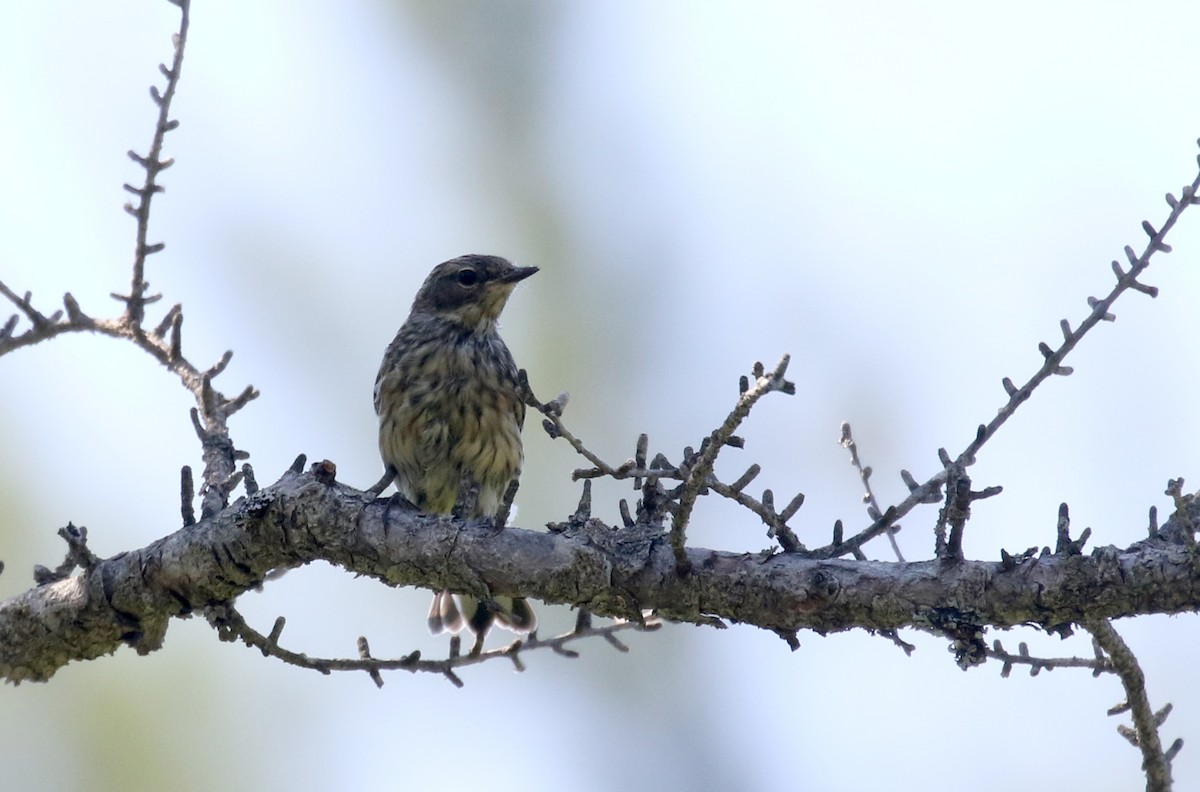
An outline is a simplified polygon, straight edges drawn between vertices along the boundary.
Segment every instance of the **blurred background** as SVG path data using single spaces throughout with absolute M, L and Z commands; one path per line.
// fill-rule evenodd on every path
M 731 479 L 755 461 L 779 498 L 808 494 L 793 524 L 808 545 L 825 544 L 838 517 L 853 531 L 867 524 L 858 480 L 837 440 L 840 421 L 849 420 L 884 504 L 902 499 L 901 467 L 923 480 L 936 470 L 938 446 L 957 454 L 1003 402 L 1002 376 L 1025 382 L 1065 316 L 1076 326 L 1113 281 L 1108 262 L 1168 214 L 1163 195 L 1193 178 L 1200 124 L 1194 48 L 1200 10 L 1194 3 L 965 6 L 956 3 L 414 2 L 294 3 L 196 2 L 162 194 L 154 203 L 151 239 L 168 245 L 147 267 L 153 290 L 184 306 L 184 351 L 202 368 L 236 351 L 218 386 L 230 396 L 252 383 L 263 395 L 232 421 L 233 436 L 268 485 L 301 453 L 336 461 L 340 480 L 365 488 L 379 476 L 371 391 L 379 360 L 431 265 L 464 252 L 496 253 L 543 270 L 517 290 L 503 319 L 505 337 L 543 400 L 569 390 L 568 425 L 609 461 L 631 457 L 639 431 L 674 460 L 724 418 L 750 365 L 792 353 L 797 395 L 766 398 L 744 427 L 745 451 L 727 450 L 718 470 Z M 461 691 L 438 677 L 390 673 L 379 691 L 365 674 L 322 677 L 219 641 L 201 618 L 173 623 L 163 651 L 68 665 L 49 683 L 0 689 L 0 765 L 9 790 L 592 789 L 1140 789 L 1140 759 L 1104 712 L 1123 698 L 1118 679 L 1067 670 L 1001 679 L 998 663 L 960 672 L 941 638 L 905 632 L 915 655 L 866 634 L 803 635 L 795 654 L 776 636 L 742 625 L 721 632 L 681 625 L 627 638 L 628 655 L 596 641 L 576 660 L 530 653 L 524 675 L 499 662 L 465 670 Z M 147 151 L 156 111 L 146 93 L 170 51 L 178 13 L 165 1 L 66 2 L 0 5 L 0 279 L 49 314 L 69 290 L 92 316 L 116 314 L 109 292 L 127 290 L 134 232 L 120 184 L 143 177 L 124 152 Z M 1200 289 L 1200 211 L 1191 210 L 1143 279 L 1163 290 L 1156 301 L 1131 293 L 1069 359 L 1076 374 L 1048 382 L 985 450 L 972 471 L 977 486 L 1003 485 L 1004 495 L 977 504 L 965 538 L 970 558 L 1053 543 L 1057 504 L 1070 503 L 1074 534 L 1090 525 L 1094 544 L 1126 545 L 1143 537 L 1151 504 L 1168 514 L 1167 478 L 1200 482 L 1196 299 Z M 100 556 L 142 546 L 178 528 L 178 468 L 201 463 L 187 393 L 143 352 L 106 338 L 75 335 L 0 359 L 0 597 L 28 589 L 33 565 L 61 561 L 60 525 L 85 524 Z M 377 657 L 446 650 L 424 630 L 428 591 L 395 590 L 316 564 L 238 602 L 261 630 L 285 614 L 284 645 L 313 655 L 350 656 L 364 633 Z M 1180 789 L 1200 786 L 1200 695 L 1195 616 L 1117 623 L 1144 665 L 1153 703 L 1177 705 L 1161 734 L 1189 739 L 1173 770 Z M 534 529 L 575 509 L 577 458 L 530 422 L 517 524 Z M 704 500 L 689 536 L 695 546 L 753 552 L 771 545 L 753 516 Z M 1087 636 L 1064 641 L 1022 631 L 988 636 L 1050 656 L 1091 653 Z M 930 557 L 936 506 L 906 518 L 899 541 L 909 559 Z M 615 522 L 625 488 L 597 486 L 597 514 Z M 570 629 L 572 612 L 542 606 L 543 635 Z

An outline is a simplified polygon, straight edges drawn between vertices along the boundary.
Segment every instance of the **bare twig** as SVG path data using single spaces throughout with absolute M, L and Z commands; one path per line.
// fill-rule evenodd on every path
M 1088 620 L 1081 625 L 1093 635 L 1097 645 L 1108 655 L 1113 667 L 1120 678 L 1126 694 L 1126 702 L 1133 718 L 1135 728 L 1131 740 L 1141 751 L 1143 758 L 1142 766 L 1146 775 L 1148 792 L 1167 792 L 1172 788 L 1171 765 L 1168 752 L 1172 758 L 1183 744 L 1178 740 L 1167 753 L 1163 751 L 1158 729 L 1162 722 L 1151 708 L 1146 691 L 1144 674 L 1136 657 L 1108 620 Z M 1167 708 L 1162 715 L 1163 720 L 1169 712 Z
M 935 556 L 944 560 L 962 560 L 964 557 L 962 549 L 962 537 L 966 522 L 970 517 L 971 481 L 960 464 L 953 464 L 948 468 L 949 480 L 946 490 L 946 500 L 937 522 Z M 949 529 L 949 537 L 945 536 L 947 525 Z
M 68 544 L 68 550 L 63 562 L 53 570 L 41 565 L 35 566 L 34 575 L 35 582 L 41 585 L 65 579 L 77 568 L 86 571 L 90 570 L 100 561 L 87 546 L 87 528 L 69 523 L 59 530 L 58 535 Z
M 171 0 L 180 10 L 179 28 L 173 38 L 174 55 L 170 66 L 159 64 L 166 81 L 164 88 L 152 87 L 149 94 L 159 110 L 149 151 L 144 157 L 130 150 L 129 155 L 146 173 L 142 186 L 123 185 L 126 191 L 136 196 L 136 204 L 126 204 L 126 211 L 136 219 L 136 238 L 130 292 L 126 295 L 111 295 L 125 305 L 122 315 L 109 319 L 94 319 L 84 312 L 71 294 L 63 295 L 64 309 L 45 316 L 31 304 L 31 295 L 20 296 L 0 282 L 0 295 L 12 302 L 32 325 L 26 331 L 14 335 L 19 317 L 15 316 L 0 328 L 0 355 L 69 332 L 94 332 L 131 341 L 177 375 L 197 401 L 196 428 L 204 450 L 205 465 L 202 490 L 206 515 L 226 505 L 236 474 L 236 462 L 246 455 L 236 450 L 227 429 L 227 419 L 259 394 L 252 386 L 232 400 L 212 388 L 212 380 L 226 368 L 232 353 L 226 352 L 218 363 L 202 372 L 183 355 L 181 328 L 183 315 L 179 304 L 169 309 L 161 321 L 148 332 L 143 326 L 146 306 L 160 299 L 158 295 L 147 295 L 149 285 L 145 278 L 146 257 L 163 249 L 162 243 L 147 243 L 152 197 L 164 189 L 158 182 L 159 174 L 173 163 L 162 154 L 166 134 L 179 125 L 170 115 L 171 104 L 178 87 L 189 27 L 190 0 Z
M 419 650 L 400 658 L 380 659 L 372 657 L 366 639 L 360 636 L 357 643 L 358 658 L 316 658 L 282 648 L 278 643 L 285 620 L 280 616 L 269 635 L 264 635 L 251 628 L 231 604 L 209 607 L 206 615 L 224 641 L 239 640 L 253 648 L 259 649 L 264 656 L 274 657 L 288 664 L 329 674 L 335 671 L 358 671 L 367 673 L 380 688 L 384 683 L 380 671 L 399 670 L 440 674 L 460 688 L 464 683 L 454 672 L 461 668 L 495 660 L 506 659 L 518 670 L 524 670 L 520 654 L 539 649 L 549 649 L 557 654 L 571 658 L 579 657 L 579 652 L 566 648 L 570 643 L 600 636 L 621 652 L 628 651 L 628 647 L 614 637 L 616 633 L 630 630 L 645 632 L 657 630 L 662 624 L 656 620 L 647 620 L 643 623 L 620 620 L 602 627 L 591 627 L 590 618 L 581 623 L 577 621 L 575 629 L 550 639 L 540 639 L 533 633 L 504 647 L 476 653 L 460 654 L 453 646 L 447 658 L 439 660 L 423 660 Z
M 1091 528 L 1085 528 L 1077 540 L 1070 537 L 1070 524 L 1069 509 L 1067 503 L 1061 503 L 1058 512 L 1056 527 L 1057 536 L 1055 552 L 1071 555 L 1079 555 L 1091 534 Z
M 184 465 L 181 470 L 181 484 L 180 489 L 182 522 L 184 527 L 195 524 L 195 514 L 193 501 L 195 496 L 193 475 L 190 466 Z
M 1104 673 L 1116 673 L 1112 663 L 1099 651 L 1093 658 L 1070 657 L 1066 658 L 1045 658 L 1032 656 L 1025 641 L 1018 644 L 1018 653 L 1014 655 L 1006 651 L 999 640 L 995 640 L 987 653 L 987 658 L 999 660 L 1003 663 L 1001 675 L 1007 678 L 1015 665 L 1028 665 L 1030 669 L 1030 676 L 1037 676 L 1043 669 L 1050 670 L 1057 668 L 1087 668 L 1092 670 L 1094 676 Z
M 785 551 L 804 554 L 808 552 L 787 523 L 803 503 L 804 493 L 798 493 L 783 510 L 777 512 L 764 501 L 747 494 L 743 490 L 762 470 L 757 464 L 753 464 L 740 478 L 731 484 L 721 482 L 710 473 L 706 486 L 710 490 L 748 509 L 760 518 L 768 527 L 768 535 L 776 538 Z M 600 467 L 577 469 L 573 472 L 573 480 L 585 480 L 606 477 L 616 480 L 633 479 L 637 487 L 641 479 L 657 479 L 683 482 L 687 477 L 687 471 L 669 464 L 661 456 L 655 460 L 660 463 L 649 467 L 624 464 L 614 467 L 605 463 Z M 770 495 L 772 491 L 766 490 L 763 495 Z
M 0 281 L 0 294 L 15 305 L 30 322 L 30 327 L 20 334 L 14 334 L 21 317 L 15 313 L 0 328 L 0 355 L 44 341 L 66 332 L 94 331 L 109 335 L 121 335 L 120 320 L 96 320 L 82 312 L 74 298 L 69 293 L 63 296 L 67 317 L 63 320 L 63 310 L 56 310 L 49 316 L 45 316 L 32 305 L 30 292 L 20 296 Z
M 1044 362 L 1023 386 L 1018 388 L 1007 376 L 1001 381 L 1008 398 L 988 424 L 979 424 L 974 438 L 954 460 L 945 459 L 940 470 L 919 486 L 911 475 L 905 475 L 905 483 L 909 486 L 910 495 L 894 507 L 892 521 L 876 519 L 874 523 L 842 544 L 844 554 L 887 531 L 891 522 L 902 518 L 918 505 L 938 500 L 937 494 L 947 477 L 947 471 L 952 461 L 966 468 L 974 463 L 978 452 L 1044 381 L 1055 375 L 1068 376 L 1073 370 L 1062 362 L 1089 331 L 1102 322 L 1115 322 L 1115 316 L 1110 310 L 1115 301 L 1129 290 L 1155 297 L 1157 289 L 1138 280 L 1157 252 L 1168 253 L 1172 250 L 1164 240 L 1187 207 L 1200 202 L 1200 172 L 1190 184 L 1183 186 L 1179 200 L 1169 193 L 1165 197 L 1170 210 L 1161 228 L 1156 229 L 1147 221 L 1143 221 L 1142 228 L 1149 238 L 1140 256 L 1128 245 L 1124 250 L 1129 269 L 1125 269 L 1118 261 L 1111 262 L 1116 282 L 1104 299 L 1089 297 L 1087 301 L 1090 310 L 1078 327 L 1073 329 L 1067 319 L 1060 322 L 1062 341 L 1055 349 L 1042 342 L 1038 348 Z M 812 551 L 815 556 L 826 555 L 834 550 L 832 546 Z
M 703 441 L 699 452 L 686 447 L 681 463 L 675 467 L 660 453 L 647 464 L 647 436 L 640 435 L 634 457 L 615 467 L 605 462 L 567 429 L 560 418 L 568 396 L 564 393 L 550 403 L 542 403 L 533 395 L 524 372 L 519 372 L 526 403 L 546 416 L 543 426 L 551 438 L 565 438 L 578 453 L 592 463 L 592 467 L 574 470 L 575 480 L 608 477 L 617 480 L 633 479 L 635 487 L 644 490 L 638 516 L 649 519 L 668 511 L 674 516 L 669 539 L 677 559 L 684 565 L 684 529 L 697 497 L 711 490 L 751 510 L 768 526 L 768 536 L 775 538 L 786 552 L 808 552 L 787 523 L 804 503 L 804 493 L 797 493 L 781 511 L 775 511 L 772 490 L 765 490 L 760 500 L 742 492 L 761 469 L 754 464 L 734 484 L 724 484 L 713 473 L 712 466 L 721 449 L 729 445 L 741 447 L 742 439 L 733 434 L 760 397 L 773 390 L 794 394 L 794 385 L 783 377 L 790 358 L 785 355 L 774 371 L 767 373 L 761 363 L 755 364 L 753 389 L 747 377 L 742 376 L 739 400 L 725 421 Z M 630 526 L 636 523 L 627 502 L 621 501 L 621 512 L 624 524 Z M 660 480 L 680 481 L 680 486 L 671 491 L 655 490 Z
M 178 127 L 178 121 L 170 118 L 170 107 L 178 86 L 189 25 L 190 0 L 172 0 L 180 9 L 180 22 L 178 31 L 173 38 L 174 52 L 171 68 L 161 63 L 159 69 L 166 78 L 165 88 L 160 92 L 156 86 L 151 87 L 150 94 L 159 111 L 149 151 L 144 157 L 130 150 L 127 155 L 145 170 L 145 180 L 140 188 L 127 184 L 123 188 L 137 197 L 137 205 L 126 203 L 125 210 L 136 218 L 137 230 L 130 295 L 113 295 L 126 304 L 125 323 L 132 331 L 140 332 L 146 303 L 157 300 L 158 296 L 148 298 L 146 294 L 149 285 L 144 276 L 146 256 L 163 250 L 163 243 L 147 244 L 151 202 L 154 194 L 164 190 L 157 182 L 158 174 L 173 164 L 173 159 L 161 157 L 166 133 Z
M 872 520 L 880 521 L 883 516 L 883 512 L 871 486 L 870 479 L 873 472 L 871 467 L 862 465 L 858 453 L 857 444 L 853 437 L 851 427 L 848 422 L 843 422 L 841 426 L 841 432 L 839 443 L 850 452 L 852 464 L 858 472 L 865 489 L 863 499 L 867 506 L 868 514 Z M 897 560 L 903 562 L 905 559 L 896 540 L 895 535 L 899 527 L 889 522 L 884 522 L 884 529 Z
M 677 507 L 674 513 L 669 539 L 676 558 L 677 572 L 684 575 L 690 570 L 686 554 L 685 539 L 686 528 L 697 498 L 708 482 L 716 459 L 720 452 L 732 439 L 737 428 L 748 415 L 756 402 L 767 393 L 777 391 L 788 394 L 795 394 L 795 385 L 784 377 L 791 356 L 785 354 L 772 372 L 767 373 L 761 363 L 756 363 L 753 370 L 754 382 L 750 383 L 746 376 L 741 379 L 741 394 L 735 406 L 720 427 L 713 431 L 701 447 L 699 456 L 694 462 L 687 460 L 689 470 L 684 480 Z M 770 496 L 764 492 L 764 504 Z

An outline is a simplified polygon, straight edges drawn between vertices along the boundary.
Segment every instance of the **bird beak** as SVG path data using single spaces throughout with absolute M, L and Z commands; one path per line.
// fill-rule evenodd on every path
M 538 272 L 538 267 L 533 266 L 531 267 L 515 267 L 497 279 L 500 283 L 516 283 Z

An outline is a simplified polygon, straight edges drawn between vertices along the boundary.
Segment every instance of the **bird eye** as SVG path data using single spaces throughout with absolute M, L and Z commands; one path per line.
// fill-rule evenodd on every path
M 479 275 L 474 269 L 464 268 L 457 273 L 457 281 L 460 285 L 469 287 L 475 285 L 479 279 Z

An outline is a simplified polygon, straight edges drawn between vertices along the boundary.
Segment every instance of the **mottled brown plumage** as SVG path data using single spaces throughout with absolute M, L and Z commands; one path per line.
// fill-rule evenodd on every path
M 386 351 L 376 380 L 374 402 L 379 421 L 379 448 L 385 467 L 394 472 L 397 491 L 424 512 L 449 515 L 459 506 L 467 517 L 495 517 L 510 483 L 519 476 L 523 460 L 521 433 L 525 411 L 513 358 L 498 333 L 497 320 L 516 283 L 538 271 L 536 267 L 515 267 L 503 258 L 469 254 L 435 266 L 418 291 L 409 316 Z M 465 622 L 481 638 L 494 620 L 520 633 L 534 629 L 537 617 L 523 598 L 497 598 L 498 609 L 463 595 L 461 611 L 449 591 L 436 594 L 429 616 L 430 630 L 459 632 Z M 477 498 L 466 497 L 473 484 L 478 490 Z

